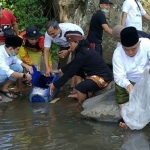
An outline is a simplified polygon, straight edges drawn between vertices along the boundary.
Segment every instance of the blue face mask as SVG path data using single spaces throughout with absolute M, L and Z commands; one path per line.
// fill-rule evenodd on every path
M 104 8 L 103 10 L 102 8 L 102 12 L 107 13 L 110 11 Z
M 16 56 L 16 54 L 9 54 L 8 53 L 9 57 L 14 56 Z

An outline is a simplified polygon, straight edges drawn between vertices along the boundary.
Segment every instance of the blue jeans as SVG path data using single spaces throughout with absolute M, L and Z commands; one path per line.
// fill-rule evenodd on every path
M 7 76 L 6 71 L 5 71 L 0 68 L 0 86 L 6 83 L 8 81 L 6 80 L 16 81 L 17 78 L 9 77 Z M 13 64 L 10 66 L 10 70 L 11 69 L 15 72 L 19 72 L 19 73 L 23 72 L 23 69 L 21 65 L 17 64 Z

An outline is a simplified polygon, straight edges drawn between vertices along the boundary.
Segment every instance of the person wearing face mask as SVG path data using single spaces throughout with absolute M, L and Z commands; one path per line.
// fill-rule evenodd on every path
M 122 17 L 121 24 L 126 27 L 132 26 L 134 27 L 138 30 L 142 31 L 142 15 L 146 20 L 150 21 L 150 17 L 146 12 L 142 6 L 142 3 L 141 5 L 140 0 L 125 0 L 122 7 Z
M 91 45 L 91 47 L 97 51 L 101 56 L 103 56 L 102 49 L 102 44 L 103 30 L 107 33 L 111 35 L 112 34 L 112 30 L 108 25 L 107 21 L 106 20 L 105 13 L 106 15 L 109 11 L 110 5 L 114 4 L 112 3 L 108 0 L 100 0 L 99 5 L 100 10 L 96 11 L 93 15 L 90 22 L 90 25 L 88 34 L 87 39 Z
M 18 51 L 23 42 L 22 38 L 19 37 L 14 35 L 15 36 L 6 37 L 5 41 L 5 45 L 1 45 L 0 48 L 0 94 L 2 94 L 10 98 L 12 98 L 14 97 L 12 93 L 8 90 L 8 88 L 12 83 L 18 79 L 19 80 L 25 79 L 30 81 L 32 77 L 31 76 L 29 73 L 22 73 L 23 71 L 23 67 L 24 67 L 32 74 L 33 72 L 32 67 L 27 65 L 28 64 L 23 63 L 21 60 L 16 57 L 15 51 Z M 0 95 L 0 100 L 2 100 L 2 95 Z

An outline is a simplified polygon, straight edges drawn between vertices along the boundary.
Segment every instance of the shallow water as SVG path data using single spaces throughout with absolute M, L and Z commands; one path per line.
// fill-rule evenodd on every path
M 64 95 L 67 95 L 67 91 L 63 92 L 60 92 L 59 96 L 62 98 L 54 104 L 46 103 L 30 103 L 28 97 L 19 97 L 11 102 L 5 103 L 0 103 L 0 150 L 149 150 L 150 132 L 150 126 L 145 127 L 142 131 L 130 131 L 129 129 L 125 130 L 119 128 L 117 123 L 100 123 L 90 120 L 86 120 L 81 117 L 80 114 L 81 109 L 75 108 L 76 101 L 68 98 Z

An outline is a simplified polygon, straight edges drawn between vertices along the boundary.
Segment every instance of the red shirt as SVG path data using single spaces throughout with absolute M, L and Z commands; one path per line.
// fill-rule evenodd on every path
M 2 27 L 5 26 L 11 27 L 12 25 L 12 23 L 16 22 L 16 18 L 14 16 L 11 12 L 11 11 L 6 10 L 2 10 L 2 18 L 0 18 L 0 42 L 4 42 L 5 41 L 4 34 L 2 30 Z

